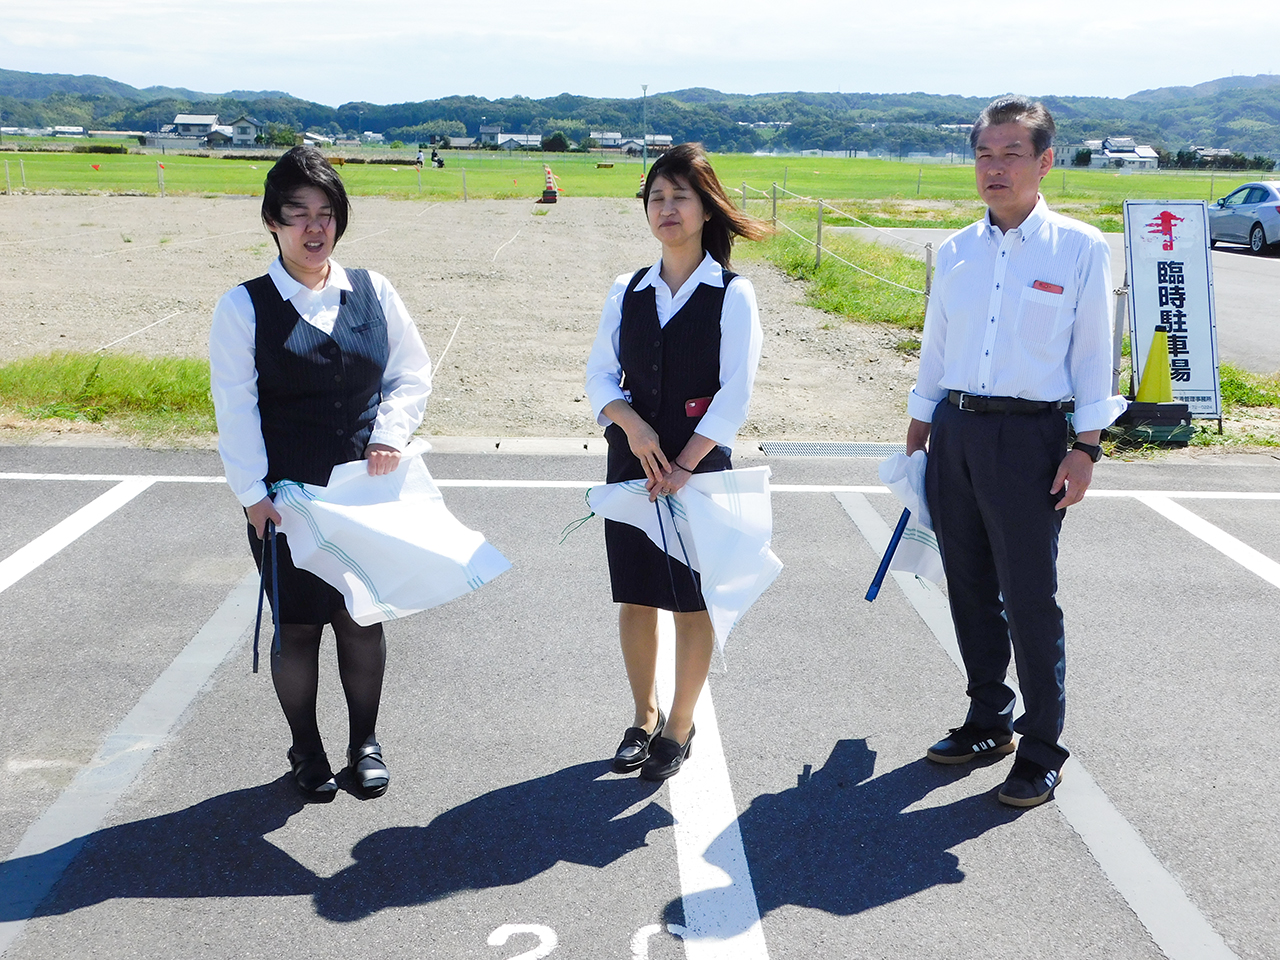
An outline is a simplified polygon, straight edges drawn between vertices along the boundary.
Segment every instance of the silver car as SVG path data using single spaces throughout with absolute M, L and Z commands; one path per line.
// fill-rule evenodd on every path
M 1263 253 L 1268 245 L 1280 244 L 1280 181 L 1247 183 L 1208 207 L 1211 248 L 1219 242 L 1245 243 L 1256 253 Z

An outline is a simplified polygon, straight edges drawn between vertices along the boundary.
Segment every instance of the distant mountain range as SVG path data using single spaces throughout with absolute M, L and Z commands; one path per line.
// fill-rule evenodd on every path
M 298 99 L 282 91 L 233 91 L 217 94 L 158 86 L 141 89 L 103 77 L 27 73 L 0 69 L 0 121 L 6 126 L 80 125 L 97 129 L 156 129 L 179 113 L 216 113 L 228 120 L 243 112 L 267 122 L 334 134 L 374 131 L 409 142 L 433 133 L 476 136 L 481 121 L 501 124 L 505 132 L 550 134 L 558 130 L 578 141 L 595 129 L 635 136 L 642 131 L 642 100 L 562 95 L 540 99 L 518 97 L 489 100 L 471 95 L 388 105 L 353 102 L 334 107 Z M 648 131 L 669 134 L 677 141 L 701 140 L 712 150 L 747 151 L 766 149 L 881 150 L 897 154 L 964 149 L 966 134 L 946 126 L 971 122 L 990 98 L 913 93 L 885 94 L 791 92 L 745 95 L 694 87 L 647 97 Z M 1059 144 L 1122 134 L 1173 152 L 1192 146 L 1220 147 L 1280 159 L 1280 74 L 1221 78 L 1197 85 L 1144 90 L 1125 98 L 1042 96 L 1058 122 Z

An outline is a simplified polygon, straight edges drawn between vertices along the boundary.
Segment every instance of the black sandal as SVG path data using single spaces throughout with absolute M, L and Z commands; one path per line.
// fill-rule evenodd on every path
M 337 786 L 331 767 L 323 750 L 308 754 L 302 754 L 291 747 L 286 754 L 291 765 L 294 783 L 302 795 L 310 801 L 319 802 L 328 802 L 336 796 Z
M 354 777 L 357 788 L 362 795 L 371 798 L 380 797 L 385 793 L 389 785 L 389 771 L 382 757 L 380 745 L 375 739 L 371 738 L 358 748 L 348 748 L 348 768 Z

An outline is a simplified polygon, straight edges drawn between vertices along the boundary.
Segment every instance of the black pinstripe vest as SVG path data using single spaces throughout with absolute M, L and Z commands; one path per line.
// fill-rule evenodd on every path
M 366 270 L 347 270 L 353 290 L 344 293 L 332 334 L 328 336 L 301 318 L 291 303 L 282 299 L 269 274 L 244 283 L 254 305 L 256 361 L 261 424 L 268 457 L 268 485 L 284 478 L 325 486 L 334 465 L 362 458 L 381 400 L 381 383 L 388 356 L 387 326 L 383 311 Z
M 685 401 L 712 396 L 720 389 L 720 368 L 721 316 L 726 288 L 736 275 L 725 270 L 723 287 L 700 284 L 687 302 L 663 326 L 659 324 L 654 288 L 635 289 L 648 269 L 636 272 L 624 294 L 619 342 L 619 357 L 633 408 L 657 431 L 664 452 L 669 459 L 679 454 L 694 432 L 700 418 L 686 416 Z

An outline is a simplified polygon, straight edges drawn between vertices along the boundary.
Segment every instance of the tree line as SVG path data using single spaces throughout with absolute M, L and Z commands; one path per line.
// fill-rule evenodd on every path
M 74 81 L 105 81 L 82 89 L 52 89 L 50 76 L 0 71 L 0 116 L 8 126 L 80 125 L 91 128 L 157 130 L 179 113 L 216 114 L 228 121 L 243 113 L 278 126 L 336 136 L 354 136 L 367 130 L 410 143 L 435 137 L 477 136 L 481 123 L 501 125 L 504 132 L 550 136 L 557 132 L 578 143 L 599 129 L 638 138 L 647 113 L 648 132 L 668 134 L 678 141 L 699 140 L 715 151 L 799 150 L 868 151 L 897 155 L 967 151 L 967 133 L 954 127 L 972 122 L 988 98 L 924 94 L 790 93 L 735 95 L 699 87 L 640 98 L 596 98 L 567 94 L 539 99 L 460 96 L 393 104 L 351 102 L 332 107 L 277 93 L 214 96 L 163 89 L 154 96 L 105 78 L 64 78 L 66 88 Z M 1226 147 L 1244 156 L 1280 157 L 1280 80 L 1280 75 L 1243 86 L 1230 78 L 1197 88 L 1165 88 L 1124 98 L 1043 97 L 1058 122 L 1059 145 L 1123 134 L 1168 152 L 1172 158 L 1193 146 Z M 40 96 L 23 96 L 22 76 L 42 79 L 31 86 Z

